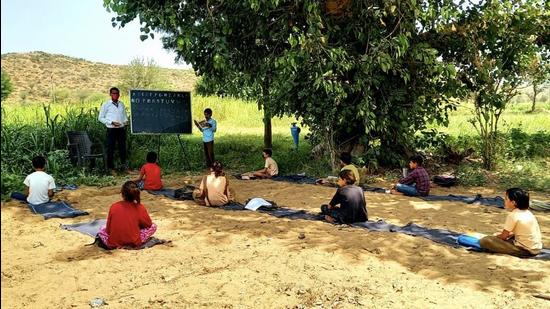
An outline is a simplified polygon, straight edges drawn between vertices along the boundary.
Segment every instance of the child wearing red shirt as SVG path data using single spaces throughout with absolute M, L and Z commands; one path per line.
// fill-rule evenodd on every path
M 157 162 L 157 156 L 156 152 L 149 152 L 146 157 L 147 163 L 143 165 L 140 171 L 140 177 L 136 181 L 140 186 L 143 190 L 161 190 L 163 186 L 161 178 L 161 170 L 159 166 L 156 162 Z M 141 182 L 144 184 L 141 186 Z
M 146 209 L 140 202 L 140 191 L 136 183 L 132 181 L 127 181 L 123 186 L 121 190 L 123 201 L 116 202 L 110 207 L 106 225 L 100 229 L 98 235 L 103 243 L 104 247 L 111 249 L 126 247 L 136 248 L 141 246 L 144 243 L 156 232 L 157 226 L 153 224 Z

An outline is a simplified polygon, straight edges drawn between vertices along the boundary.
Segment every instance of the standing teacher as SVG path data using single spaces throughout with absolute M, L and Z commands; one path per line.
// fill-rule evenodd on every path
M 112 175 L 115 175 L 114 166 L 114 158 L 115 144 L 118 144 L 118 150 L 121 163 L 124 167 L 124 169 L 127 169 L 126 160 L 126 131 L 125 127 L 128 123 L 128 119 L 126 114 L 126 110 L 123 103 L 119 99 L 120 93 L 118 88 L 114 87 L 109 90 L 111 100 L 105 102 L 101 107 L 99 114 L 98 120 L 107 127 L 107 165 Z
M 194 120 L 194 122 L 198 129 L 202 132 L 203 136 L 203 143 L 206 162 L 208 168 L 210 168 L 215 160 L 214 155 L 214 134 L 217 129 L 217 123 L 212 117 L 212 111 L 210 108 L 206 108 L 204 111 L 205 120 L 200 121 Z

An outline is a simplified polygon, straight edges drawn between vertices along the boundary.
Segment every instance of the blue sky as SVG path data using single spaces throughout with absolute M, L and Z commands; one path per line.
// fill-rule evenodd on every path
M 182 68 L 189 66 L 174 63 L 175 54 L 164 50 L 158 33 L 153 40 L 149 38 L 143 42 L 138 38 L 140 34 L 138 21 L 134 21 L 123 28 L 112 28 L 111 19 L 114 15 L 106 11 L 101 0 L 1 0 L 1 53 L 41 51 L 81 58 L 92 61 L 113 64 L 128 64 L 134 57 L 142 57 L 146 59 L 154 59 L 161 67 Z

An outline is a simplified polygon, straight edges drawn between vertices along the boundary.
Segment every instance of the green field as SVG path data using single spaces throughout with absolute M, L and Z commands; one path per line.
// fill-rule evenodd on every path
M 533 133 L 540 131 L 550 132 L 550 102 L 545 103 L 538 103 L 535 112 L 529 113 L 531 107 L 531 103 L 518 103 L 510 104 L 501 117 L 500 124 L 501 131 L 505 132 L 512 128 L 521 128 L 524 132 Z M 473 136 L 477 134 L 469 120 L 473 118 L 474 105 L 465 103 L 458 106 L 457 110 L 450 113 L 449 126 L 445 127 L 438 126 L 436 127 L 439 131 L 447 133 L 452 136 L 467 135 Z
M 256 102 L 247 102 L 242 100 L 229 98 L 207 97 L 196 95 L 192 99 L 193 118 L 202 117 L 202 111 L 207 107 L 213 108 L 214 113 L 213 117 L 218 121 L 219 129 L 216 136 L 233 135 L 246 135 L 263 136 L 263 112 L 259 110 Z M 535 133 L 539 131 L 550 132 L 550 102 L 548 103 L 539 103 L 534 113 L 529 113 L 531 103 L 521 103 L 511 104 L 501 117 L 501 131 L 505 132 L 511 128 L 520 128 L 527 133 Z M 16 123 L 31 124 L 45 123 L 45 117 L 42 105 L 38 104 L 25 105 L 11 104 L 3 104 L 2 121 L 9 125 Z M 450 113 L 449 127 L 437 126 L 430 127 L 453 136 L 467 135 L 471 136 L 478 135 L 469 120 L 473 117 L 473 106 L 469 104 L 461 104 L 457 110 Z M 82 109 L 91 110 L 101 107 L 102 101 L 88 103 L 67 103 L 51 105 L 51 114 L 65 117 L 68 112 Z M 290 124 L 296 121 L 293 117 L 273 118 L 272 129 L 274 134 L 288 135 Z M 127 98 L 121 97 L 122 102 L 128 102 Z M 198 131 L 194 131 L 194 135 L 200 135 Z M 308 132 L 306 127 L 302 133 Z

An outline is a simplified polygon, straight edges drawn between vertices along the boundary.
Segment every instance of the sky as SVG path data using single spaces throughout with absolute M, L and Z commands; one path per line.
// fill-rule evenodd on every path
M 140 38 L 139 22 L 135 20 L 123 28 L 112 27 L 111 19 L 115 14 L 107 12 L 103 5 L 103 0 L 1 0 L 1 53 L 40 51 L 85 59 L 91 61 L 112 64 L 127 64 L 136 57 L 142 57 L 146 59 L 153 59 L 160 67 L 175 68 L 189 68 L 188 64 L 175 64 L 175 54 L 163 49 L 159 34 L 155 33 L 155 40 L 149 38 L 142 42 Z

